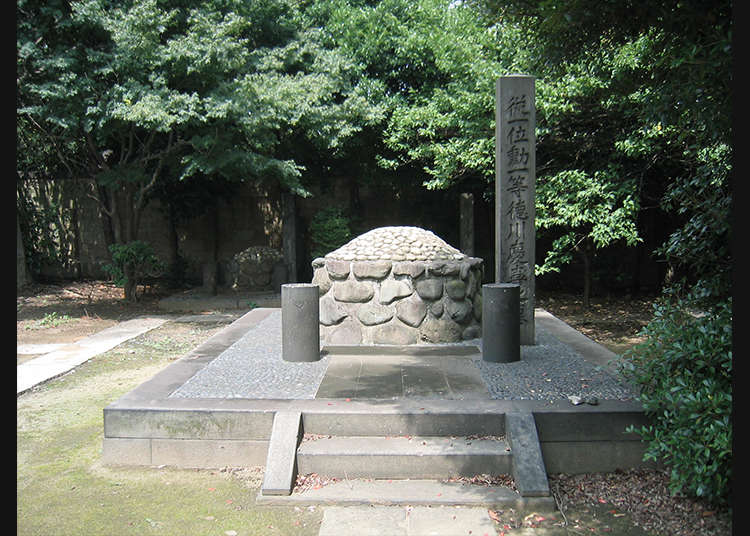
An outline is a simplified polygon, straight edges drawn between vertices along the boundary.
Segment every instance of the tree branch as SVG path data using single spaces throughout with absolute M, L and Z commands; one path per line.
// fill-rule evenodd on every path
M 97 147 L 96 147 L 90 132 L 86 132 L 85 135 L 87 146 L 94 158 L 98 164 L 102 169 L 109 170 L 110 168 L 106 162 L 103 158 L 99 153 Z
M 136 206 L 139 210 L 142 206 L 145 198 L 145 194 L 152 189 L 158 178 L 164 163 L 166 156 L 177 146 L 173 143 L 174 139 L 174 132 L 170 130 L 166 148 L 157 155 L 153 155 L 152 158 L 158 158 L 157 164 L 148 183 L 141 188 L 140 189 L 136 201 Z

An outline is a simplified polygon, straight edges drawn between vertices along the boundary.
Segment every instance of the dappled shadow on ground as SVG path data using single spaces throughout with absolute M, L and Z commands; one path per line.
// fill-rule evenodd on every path
M 584 307 L 582 296 L 576 294 L 537 290 L 536 305 L 544 309 L 582 333 L 615 353 L 620 354 L 632 346 L 644 340 L 640 332 L 653 317 L 653 306 L 657 296 L 646 296 L 632 297 L 628 295 L 592 297 L 590 307 Z
M 139 300 L 133 303 L 125 302 L 123 289 L 109 282 L 95 281 L 82 281 L 62 284 L 29 284 L 17 293 L 17 321 L 29 321 L 40 320 L 54 316 L 61 317 L 66 315 L 72 318 L 91 317 L 98 317 L 103 319 L 120 320 L 143 314 L 153 313 L 159 311 L 158 300 L 167 295 L 164 290 L 154 287 L 145 288 L 139 287 Z
M 95 281 L 80 281 L 61 284 L 29 284 L 17 293 L 17 345 L 64 343 L 71 343 L 108 328 L 121 321 L 140 316 L 164 314 L 159 308 L 159 299 L 165 295 L 162 291 L 152 288 L 139 290 L 143 295 L 138 302 L 129 303 L 124 300 L 123 289 L 109 282 Z M 18 354 L 17 361 L 29 358 Z

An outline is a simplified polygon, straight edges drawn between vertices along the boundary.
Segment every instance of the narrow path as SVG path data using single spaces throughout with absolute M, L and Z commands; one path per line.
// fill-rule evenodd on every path
M 445 507 L 375 506 L 343 507 L 333 506 L 325 508 L 319 536 L 349 536 L 354 534 L 361 536 L 455 536 L 463 535 L 484 536 L 496 536 L 495 526 L 489 515 L 487 508 Z
M 98 354 L 105 352 L 130 339 L 160 326 L 173 317 L 167 316 L 159 317 L 141 317 L 125 321 L 71 344 L 65 345 L 38 357 L 24 362 L 17 366 L 17 395 L 22 393 L 37 385 L 67 372 Z

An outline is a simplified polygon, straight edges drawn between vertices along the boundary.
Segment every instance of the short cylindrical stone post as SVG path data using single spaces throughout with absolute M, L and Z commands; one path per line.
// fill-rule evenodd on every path
M 281 286 L 282 326 L 282 357 L 284 361 L 297 362 L 312 362 L 320 360 L 319 305 L 319 285 L 299 283 L 301 284 L 285 284 Z
M 511 283 L 482 284 L 482 352 L 484 361 L 506 363 L 520 360 L 520 285 Z

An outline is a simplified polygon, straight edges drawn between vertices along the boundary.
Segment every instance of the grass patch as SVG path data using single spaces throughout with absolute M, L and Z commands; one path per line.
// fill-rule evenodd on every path
M 321 509 L 266 507 L 255 504 L 263 472 L 256 468 L 237 470 L 196 470 L 161 468 L 118 468 L 103 466 L 101 460 L 103 434 L 102 409 L 225 326 L 219 325 L 209 327 L 170 322 L 94 358 L 66 375 L 46 383 L 17 397 L 17 535 L 174 535 L 199 534 L 274 535 L 317 535 L 322 515 Z

